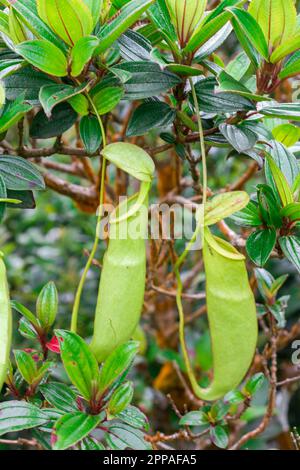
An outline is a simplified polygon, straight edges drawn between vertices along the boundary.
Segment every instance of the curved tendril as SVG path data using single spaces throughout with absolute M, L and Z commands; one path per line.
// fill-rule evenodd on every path
M 90 255 L 88 259 L 79 283 L 76 293 L 72 312 L 71 325 L 71 331 L 76 333 L 77 331 L 78 315 L 80 304 L 81 297 L 83 289 L 88 273 L 96 254 L 99 242 L 102 214 L 99 210 L 97 218 L 97 223 L 95 235 L 94 242 Z M 102 207 L 104 200 L 105 181 L 106 167 L 106 160 L 103 156 L 102 162 L 101 179 L 100 183 L 99 198 L 99 206 Z M 87 92 L 86 96 L 98 120 L 101 131 L 103 143 L 103 148 L 107 146 L 105 130 L 100 116 L 91 98 Z
M 126 213 L 121 216 L 110 219 L 109 222 L 111 224 L 117 224 L 119 223 L 127 220 L 133 216 L 140 210 L 144 203 L 146 198 L 147 198 L 149 191 L 150 191 L 151 183 L 147 182 L 142 182 L 141 185 L 139 194 L 136 202 Z M 119 209 L 117 207 L 114 213 Z
M 202 243 L 204 243 L 204 221 L 205 207 L 207 200 L 207 194 L 208 186 L 206 153 L 203 129 L 199 106 L 194 85 L 191 77 L 189 80 L 190 84 L 195 108 L 197 117 L 199 133 L 199 138 L 202 160 L 202 178 L 203 180 L 202 185 L 203 201 L 200 209 L 199 220 L 195 231 L 185 250 L 176 262 L 174 270 L 177 281 L 177 286 L 176 301 L 179 314 L 179 334 L 180 342 L 188 375 L 193 391 L 198 398 L 201 393 L 201 387 L 198 385 L 197 380 L 193 371 L 188 352 L 185 340 L 185 320 L 182 299 L 183 286 L 180 273 L 180 268 L 184 262 L 192 246 L 196 241 L 198 236 L 201 234 Z

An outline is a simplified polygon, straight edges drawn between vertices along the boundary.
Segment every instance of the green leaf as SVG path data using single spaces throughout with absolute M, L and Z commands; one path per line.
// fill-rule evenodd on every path
M 19 326 L 18 330 L 21 335 L 26 338 L 32 340 L 32 339 L 36 341 L 38 339 L 38 335 L 35 328 L 33 326 L 25 317 L 22 317 L 19 322 Z
M 274 103 L 264 105 L 259 108 L 259 112 L 265 116 L 269 118 L 278 118 L 290 120 L 295 121 L 300 121 L 300 103 Z
M 15 358 L 18 369 L 22 376 L 25 381 L 30 385 L 34 382 L 37 375 L 37 367 L 35 362 L 30 354 L 24 351 L 20 350 L 15 350 L 14 353 Z
M 28 104 L 23 102 L 23 95 L 21 98 L 17 99 L 13 102 L 7 102 L 2 112 L 0 119 L 0 134 L 5 132 L 22 119 L 28 111 L 29 112 L 32 108 L 32 106 Z
M 16 311 L 26 318 L 29 322 L 38 328 L 40 327 L 40 325 L 37 319 L 31 311 L 29 310 L 24 306 L 18 302 L 13 300 L 12 302 L 11 300 L 11 307 Z
M 85 414 L 79 411 L 73 413 L 69 413 L 61 417 L 57 422 L 55 426 L 55 434 L 57 439 L 53 447 L 54 450 L 64 450 L 76 444 L 80 441 L 86 437 L 97 427 L 101 420 L 101 415 L 94 416 Z
M 141 148 L 132 144 L 120 142 L 108 145 L 101 152 L 104 157 L 119 168 L 143 182 L 151 182 L 155 168 L 153 161 L 149 155 Z
M 244 97 L 250 100 L 257 101 L 257 102 L 262 101 L 266 102 L 269 99 L 264 96 L 254 94 L 242 83 L 234 78 L 226 72 L 222 71 L 218 78 L 219 86 L 216 91 L 219 92 L 227 92 L 236 94 Z
M 184 52 L 193 52 L 200 48 L 203 44 L 204 45 L 223 28 L 230 19 L 232 15 L 229 11 L 224 11 L 219 15 L 204 24 L 201 24 L 199 28 L 195 31 L 184 50 Z
M 176 111 L 167 104 L 163 102 L 157 101 L 144 103 L 134 110 L 134 111 L 129 122 L 126 135 L 129 137 L 134 136 L 143 135 L 153 129 L 167 127 L 173 123 L 176 116 Z
M 58 136 L 62 134 L 73 126 L 77 119 L 77 113 L 73 109 L 68 103 L 62 103 L 55 107 L 52 113 L 51 119 L 48 119 L 46 115 L 43 110 L 39 111 L 35 116 L 31 124 L 30 129 L 30 137 L 37 139 L 45 139 Z
M 94 36 L 87 36 L 82 38 L 76 43 L 72 49 L 71 54 L 71 76 L 75 77 L 79 76 L 82 72 L 86 64 L 89 62 L 93 55 L 97 46 L 99 45 L 99 39 Z
M 38 14 L 37 9 L 36 0 L 18 0 L 12 1 L 10 0 L 10 6 L 15 10 L 22 21 L 35 36 L 41 39 L 45 39 L 49 41 L 55 45 L 62 50 L 66 52 L 67 48 L 66 45 L 55 35 L 48 25 L 41 20 Z
M 276 140 L 277 141 L 281 143 L 287 147 L 290 147 L 296 144 L 300 138 L 300 131 L 299 127 L 289 123 L 285 124 L 282 124 L 278 126 L 275 127 L 272 131 L 273 135 Z
M 260 390 L 264 383 L 265 379 L 265 377 L 263 373 L 257 373 L 249 379 L 245 386 L 245 391 L 252 396 L 253 396 Z
M 228 431 L 222 426 L 220 425 L 216 425 L 218 426 L 212 426 L 210 429 L 210 436 L 213 443 L 218 447 L 222 449 L 226 449 L 228 445 L 229 441 Z
M 271 255 L 276 243 L 276 231 L 273 229 L 267 229 L 254 232 L 248 239 L 246 244 L 247 252 L 251 260 L 258 266 L 263 267 L 267 262 Z
M 210 201 L 206 204 L 205 211 L 205 225 L 208 226 L 213 225 L 241 210 L 246 207 L 249 202 L 249 197 L 247 193 L 242 191 L 238 191 L 234 192 L 230 192 L 222 194 L 216 196 Z
M 274 64 L 279 62 L 284 58 L 300 48 L 300 33 L 298 33 L 287 41 L 279 46 L 279 47 L 275 49 L 271 56 L 270 61 Z
M 226 23 L 221 29 L 217 29 L 219 30 L 199 48 L 197 52 L 195 57 L 197 61 L 207 58 L 222 46 L 231 33 L 233 29 L 231 23 Z
M 26 429 L 32 428 L 46 424 L 48 420 L 48 417 L 42 410 L 31 404 L 23 401 L 7 401 L 0 404 L 0 435 L 12 432 L 17 432 Z
M 118 387 L 113 393 L 108 403 L 108 412 L 110 416 L 114 416 L 119 414 L 125 409 L 126 409 L 131 402 L 133 397 L 134 390 L 132 382 L 125 382 Z
M 283 275 L 278 278 L 272 283 L 271 290 L 271 294 L 273 295 L 277 295 L 277 294 L 282 287 L 286 282 L 289 277 L 288 273 L 287 275 Z
M 92 155 L 97 152 L 101 144 L 102 140 L 102 136 L 100 126 L 98 120 L 95 116 L 91 115 L 87 115 L 82 118 L 80 122 L 80 136 L 86 150 L 88 154 Z
M 81 450 L 92 451 L 98 451 L 105 450 L 105 448 L 102 443 L 99 442 L 94 439 L 90 438 L 91 437 L 87 437 L 83 439 L 81 443 Z
M 50 119 L 53 108 L 60 103 L 66 101 L 75 96 L 82 93 L 85 89 L 86 85 L 84 84 L 78 87 L 74 87 L 67 85 L 54 84 L 52 85 L 45 85 L 40 89 L 39 98 L 41 104 L 47 117 Z
M 49 41 L 43 40 L 30 40 L 32 41 L 27 41 L 16 46 L 16 52 L 26 59 L 30 64 L 36 67 L 42 71 L 55 76 L 59 77 L 63 77 L 67 75 L 67 61 L 65 56 L 61 50 Z
M 7 197 L 7 191 L 4 179 L 2 177 L 0 173 L 0 197 L 4 199 L 8 198 Z M 0 203 L 0 222 L 2 222 L 6 209 L 6 203 Z
M 91 13 L 93 20 L 94 27 L 97 24 L 100 18 L 100 12 L 101 14 L 103 4 L 103 0 L 83 0 L 83 1 L 88 7 Z
M 267 160 L 269 168 L 275 184 L 283 206 L 285 206 L 293 202 L 294 202 L 293 194 L 291 189 L 285 176 L 278 166 L 276 164 L 271 156 L 267 156 Z
M 107 87 L 101 89 L 93 95 L 93 101 L 99 115 L 103 115 L 108 113 L 114 109 L 118 105 L 124 94 L 124 91 L 122 87 Z
M 225 402 L 230 404 L 231 405 L 238 405 L 244 402 L 245 398 L 243 394 L 239 391 L 238 390 L 236 391 L 232 391 L 227 394 L 224 398 L 224 400 Z
M 267 226 L 276 228 L 281 228 L 283 224 L 282 219 L 280 212 L 281 208 L 274 193 L 272 188 L 267 185 L 262 184 L 257 186 L 258 190 L 258 199 L 260 212 Z
M 68 102 L 72 107 L 75 112 L 82 116 L 86 116 L 88 115 L 90 110 L 89 107 L 90 105 L 88 99 L 82 94 L 77 94 L 68 99 Z
M 210 414 L 214 421 L 217 422 L 223 420 L 228 413 L 230 409 L 230 407 L 228 403 L 225 403 L 221 401 L 217 401 L 219 402 L 214 403 L 212 407 L 211 408 Z
M 254 17 L 261 27 L 268 42 L 269 47 L 276 45 L 280 42 L 281 43 L 287 42 L 295 32 L 296 28 L 296 20 L 297 12 L 294 4 L 294 0 L 275 0 L 277 1 L 269 0 L 268 1 L 262 0 L 252 0 L 249 7 L 249 13 Z
M 137 429 L 132 428 L 127 425 L 123 423 L 117 423 L 110 426 L 108 431 L 105 436 L 108 444 L 112 450 L 124 450 L 127 448 L 135 450 L 151 450 L 152 448 L 151 444 L 146 441 L 145 437 L 143 432 Z
M 55 382 L 51 382 L 46 384 L 40 385 L 39 389 L 48 403 L 55 408 L 56 408 L 65 412 L 70 412 L 77 411 L 76 395 L 69 386 L 61 383 Z
M 58 295 L 56 287 L 53 282 L 50 282 L 44 286 L 38 297 L 36 304 L 36 313 L 41 325 L 44 330 L 48 331 L 54 323 L 55 321 L 58 310 Z
M 135 428 L 142 429 L 146 429 L 144 430 L 149 431 L 149 427 L 150 428 L 148 419 L 146 415 L 136 407 L 130 405 L 120 413 L 118 414 L 117 418 L 121 420 L 123 422 Z
M 295 202 L 295 203 L 288 204 L 288 205 L 284 207 L 281 211 L 281 216 L 290 219 L 291 221 L 295 221 L 300 220 L 300 204 L 299 202 Z
M 20 157 L 8 156 L 0 156 L 0 173 L 4 181 L 7 188 L 15 190 L 41 190 L 45 189 L 45 184 L 43 179 L 40 173 L 37 169 L 34 164 Z
M 120 69 L 120 70 L 131 73 L 131 78 L 124 83 L 125 89 L 125 99 L 132 100 L 139 100 L 159 95 L 180 84 L 181 80 L 178 76 L 166 70 L 162 70 L 158 64 L 151 62 L 140 62 L 124 62 L 115 66 L 116 70 Z
M 80 0 L 59 0 L 59 2 L 56 0 L 37 0 L 37 7 L 40 18 L 47 24 L 51 25 L 51 29 L 66 43 L 72 46 L 82 37 L 90 34 L 93 29 L 93 20 L 91 12 L 85 3 Z
M 58 339 L 60 344 L 61 356 L 65 369 L 71 381 L 78 389 L 87 400 L 91 399 L 97 388 L 99 377 L 99 373 L 97 361 L 84 340 L 74 333 L 62 330 L 57 330 L 55 334 Z
M 155 0 L 131 0 L 128 4 L 123 7 L 118 13 L 109 23 L 102 27 L 98 36 L 100 40 L 100 45 L 96 52 L 101 53 L 106 51 L 126 30 L 132 26 L 149 7 Z
M 186 414 L 180 419 L 179 424 L 182 426 L 199 426 L 197 427 L 208 425 L 209 423 L 209 419 L 206 413 L 202 411 L 193 411 Z
M 287 180 L 289 185 L 292 187 L 299 174 L 300 169 L 299 168 L 298 162 L 294 154 L 282 144 L 273 140 L 269 142 L 270 146 L 268 146 L 267 150 L 270 154 L 278 167 L 282 172 Z M 268 184 L 272 185 L 273 182 L 268 165 L 268 163 L 266 160 L 266 176 Z
M 134 341 L 130 341 L 118 347 L 105 361 L 100 372 L 99 385 L 100 390 L 104 391 L 108 389 L 118 378 L 122 374 L 130 367 L 139 349 L 139 343 Z
M 285 64 L 283 68 L 279 74 L 279 77 L 281 80 L 298 75 L 300 72 L 300 51 L 296 51 Z
M 268 45 L 265 38 L 264 34 L 260 26 L 254 18 L 245 10 L 237 8 L 231 8 L 230 10 L 234 17 L 233 23 L 236 21 L 243 32 L 247 38 L 264 59 L 269 60 L 269 52 Z
M 171 20 L 170 14 L 166 4 L 166 0 L 158 0 L 149 8 L 148 13 L 151 20 L 169 44 L 176 44 L 177 38 L 176 32 Z
M 250 201 L 246 208 L 232 216 L 231 218 L 236 224 L 247 227 L 258 227 L 262 225 L 262 222 L 259 211 L 258 206 L 255 202 L 251 201 Z
M 283 252 L 286 257 L 297 269 L 300 274 L 300 238 L 295 236 L 288 236 L 286 237 L 281 237 L 279 240 L 280 246 Z

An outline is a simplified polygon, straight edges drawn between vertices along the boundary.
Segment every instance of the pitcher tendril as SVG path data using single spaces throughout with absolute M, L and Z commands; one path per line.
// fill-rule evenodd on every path
M 207 168 L 203 128 L 195 88 L 191 79 L 190 82 L 198 121 L 200 144 L 203 166 L 203 202 L 196 214 L 197 226 L 191 240 L 175 265 L 175 272 L 178 285 L 176 299 L 179 315 L 179 332 L 180 342 L 188 376 L 194 393 L 200 399 L 212 401 L 220 398 L 240 384 L 249 369 L 256 348 L 258 329 L 257 324 L 255 299 L 249 283 L 244 257 L 227 242 L 212 235 L 208 227 L 225 217 L 227 209 L 229 214 L 238 210 L 237 206 L 245 207 L 249 200 L 247 193 L 221 195 L 214 198 L 210 205 L 210 210 L 206 216 L 207 198 Z M 180 268 L 192 246 L 200 233 L 201 235 L 204 265 L 206 276 L 206 299 L 213 355 L 214 378 L 210 386 L 205 389 L 199 386 L 191 364 L 185 340 L 185 320 L 182 299 L 183 286 L 180 274 Z M 223 210 L 220 213 L 220 205 Z
M 106 164 L 106 160 L 104 156 L 102 158 L 102 164 L 100 181 L 99 194 L 99 206 L 98 210 L 97 221 L 94 243 L 83 272 L 77 289 L 73 306 L 71 322 L 71 331 L 77 333 L 78 316 L 81 298 L 83 289 L 87 276 L 92 264 L 96 254 L 98 248 L 102 216 L 101 209 L 103 205 L 104 201 L 105 184 Z M 102 120 L 94 103 L 87 92 L 86 96 L 93 109 L 98 120 L 101 131 L 102 136 L 103 148 L 105 148 L 107 144 L 105 131 Z

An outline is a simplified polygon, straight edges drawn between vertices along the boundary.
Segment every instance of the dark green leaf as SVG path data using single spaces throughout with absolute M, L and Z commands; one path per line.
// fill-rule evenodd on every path
M 123 70 L 130 73 L 131 77 L 125 84 L 125 98 L 129 100 L 138 100 L 156 96 L 167 91 L 177 85 L 181 82 L 180 78 L 176 75 L 163 69 L 162 71 L 158 64 L 151 62 L 146 62 L 143 61 L 139 62 L 124 62 L 114 67 L 117 69 Z
M 45 184 L 43 179 L 40 173 L 37 169 L 34 164 L 20 157 L 8 156 L 0 156 L 0 173 L 8 189 L 17 190 L 33 190 L 31 189 L 40 190 L 45 189 Z
M 277 201 L 276 197 L 271 187 L 262 183 L 261 185 L 258 185 L 258 199 L 260 212 L 267 226 L 278 228 L 281 228 L 283 223 L 282 218 L 280 214 L 281 208 Z
M 248 239 L 246 244 L 247 252 L 251 260 L 258 266 L 263 267 L 267 262 L 271 255 L 276 243 L 276 231 L 273 229 L 267 229 L 254 232 Z
M 97 117 L 92 115 L 82 117 L 80 124 L 80 136 L 87 152 L 92 155 L 92 154 L 96 153 L 100 146 L 102 141 L 102 136 L 100 127 Z
M 69 129 L 73 126 L 77 119 L 77 114 L 70 105 L 66 103 L 63 103 L 54 108 L 51 119 L 48 119 L 46 115 L 42 110 L 37 113 L 34 118 L 31 125 L 30 130 L 30 137 L 38 139 L 45 139 L 53 137 L 60 135 Z
M 258 227 L 262 225 L 262 221 L 260 216 L 259 209 L 257 203 L 250 201 L 247 207 L 241 211 L 233 215 L 231 218 L 236 224 L 247 227 Z
M 10 199 L 17 199 L 21 201 L 18 205 L 9 203 L 7 203 L 7 207 L 11 208 L 12 209 L 33 209 L 37 206 L 36 205 L 33 193 L 32 191 L 26 191 L 8 190 L 7 193 L 7 197 Z
M 20 94 L 24 94 L 24 99 L 31 104 L 35 105 L 39 105 L 39 92 L 42 86 L 49 85 L 54 83 L 52 79 L 45 74 L 41 72 L 35 71 L 31 66 L 26 66 L 19 70 L 15 73 L 6 77 L 4 80 L 6 96 L 8 100 L 14 100 L 18 98 Z
M 151 42 L 147 40 L 144 36 L 133 30 L 128 30 L 120 37 L 118 41 L 120 48 L 120 52 L 123 59 L 127 61 L 150 61 L 152 57 L 151 56 L 152 47 Z
M 242 110 L 247 111 L 253 110 L 253 103 L 244 97 L 233 94 L 227 93 L 216 93 L 215 88 L 216 90 L 217 83 L 216 79 L 212 77 L 207 78 L 199 80 L 195 86 L 197 96 L 200 108 L 200 110 L 204 112 L 213 114 L 222 113 L 235 113 Z
M 135 136 L 142 135 L 148 132 L 153 129 L 158 128 L 162 128 L 167 127 L 172 124 L 174 120 L 176 115 L 176 111 L 167 104 L 163 102 L 157 101 L 150 102 L 144 103 L 140 106 L 134 111 L 127 128 L 127 136 Z

